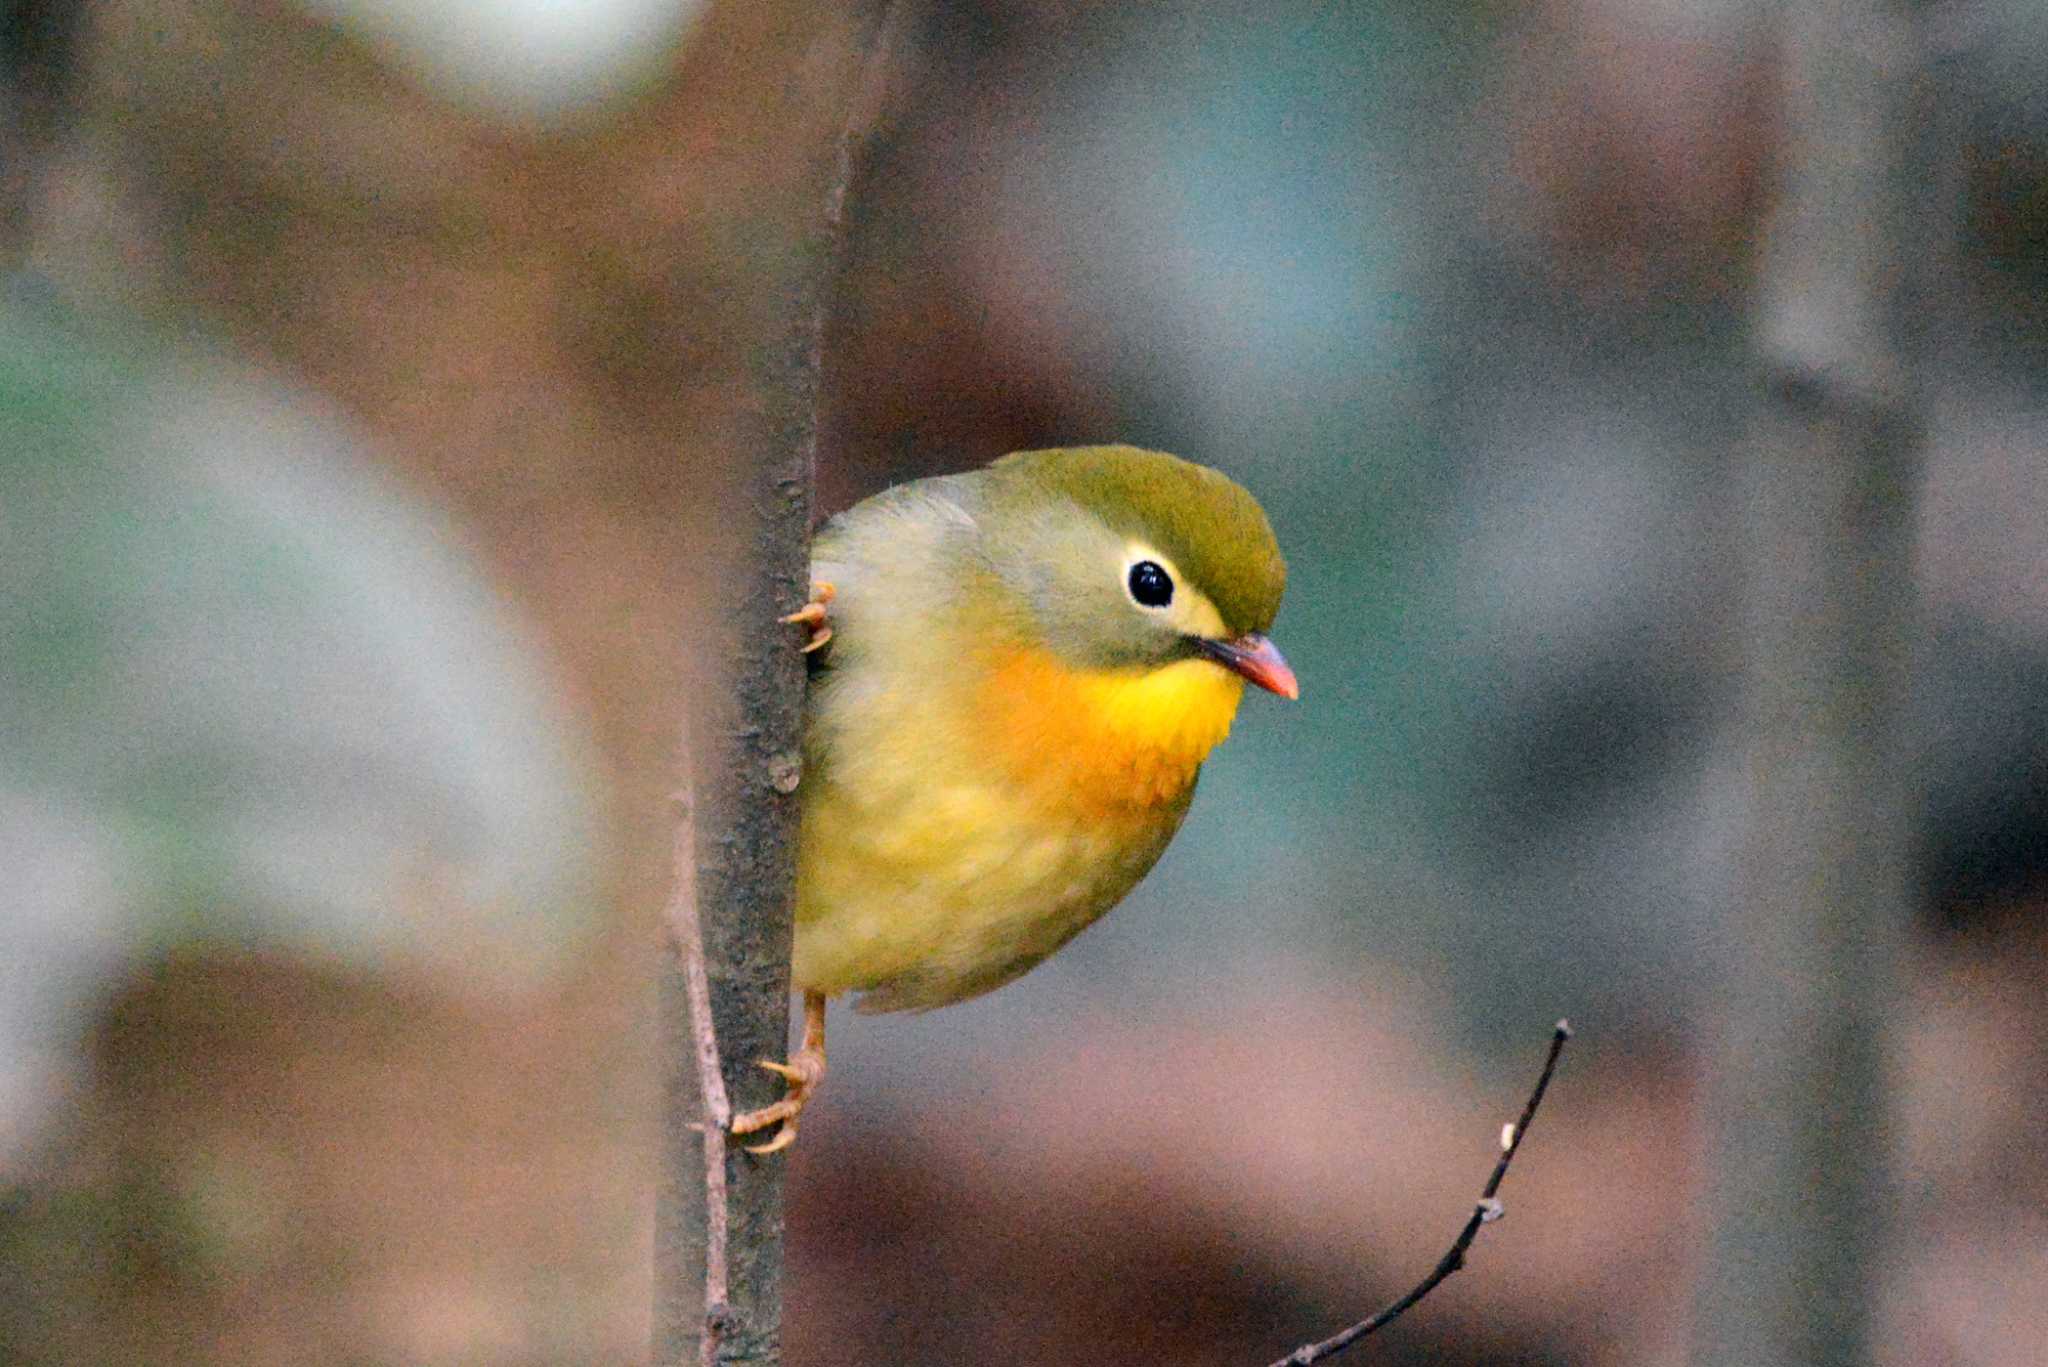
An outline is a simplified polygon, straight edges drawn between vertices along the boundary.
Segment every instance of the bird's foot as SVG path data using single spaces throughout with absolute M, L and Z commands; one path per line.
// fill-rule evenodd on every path
M 806 654 L 815 652 L 829 642 L 834 634 L 828 620 L 828 608 L 836 594 L 835 586 L 829 582 L 820 581 L 812 584 L 812 597 L 802 608 L 779 619 L 784 624 L 804 624 L 809 631 L 808 639 L 801 649 Z
M 730 1133 L 742 1137 L 780 1123 L 779 1132 L 766 1143 L 745 1148 L 756 1155 L 772 1154 L 791 1146 L 797 1137 L 799 1116 L 826 1075 L 825 1036 L 826 997 L 820 992 L 805 991 L 805 1025 L 802 1045 L 786 1064 L 761 1059 L 760 1066 L 784 1078 L 789 1086 L 783 1100 L 741 1115 L 731 1122 Z
M 748 1152 L 758 1155 L 775 1153 L 792 1145 L 797 1137 L 799 1117 L 826 1074 L 826 1063 L 823 1050 L 806 1044 L 785 1063 L 761 1059 L 760 1066 L 783 1077 L 789 1085 L 784 1099 L 734 1118 L 729 1129 L 736 1136 L 748 1135 L 780 1123 L 778 1134 L 764 1144 L 745 1146 Z

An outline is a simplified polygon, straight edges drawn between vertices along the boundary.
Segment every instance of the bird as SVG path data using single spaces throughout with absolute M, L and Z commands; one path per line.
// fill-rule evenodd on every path
M 1008 983 L 1048 957 L 1126 896 L 1161 856 L 1188 811 L 1202 763 L 1228 733 L 1247 682 L 1291 701 L 1300 695 L 1296 675 L 1268 636 L 1285 590 L 1286 566 L 1267 516 L 1248 490 L 1217 470 L 1165 453 L 1122 444 L 1015 452 L 976 470 L 902 482 L 829 519 L 812 539 L 810 602 L 783 620 L 808 631 L 792 983 L 804 996 L 803 1044 L 787 1061 L 761 1061 L 786 1082 L 785 1096 L 730 1123 L 740 1137 L 779 1127 L 754 1153 L 786 1149 L 825 1072 L 825 1010 L 829 999 L 855 993 L 858 1012 L 920 1011 L 965 1001 Z

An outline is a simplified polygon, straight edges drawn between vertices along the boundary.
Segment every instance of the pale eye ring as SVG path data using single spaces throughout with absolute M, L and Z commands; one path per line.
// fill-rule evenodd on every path
M 1174 593 L 1174 583 L 1168 571 L 1155 561 L 1147 559 L 1131 564 L 1127 574 L 1127 589 L 1133 601 L 1146 608 L 1164 608 L 1171 603 Z

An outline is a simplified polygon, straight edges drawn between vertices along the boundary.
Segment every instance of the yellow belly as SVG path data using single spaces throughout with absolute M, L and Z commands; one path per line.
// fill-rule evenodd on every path
M 1121 899 L 1155 862 L 1185 814 L 1201 760 L 1227 730 L 1242 684 L 1211 664 L 1193 661 L 1134 677 L 1081 677 L 1034 653 L 1018 652 L 976 672 L 972 695 L 955 712 L 865 697 L 860 715 L 839 726 L 818 782 L 805 784 L 794 979 L 808 991 L 867 993 L 862 1009 L 915 1009 L 946 1004 L 991 990 L 1038 963 Z
M 830 800 L 815 804 L 806 816 L 794 977 L 801 987 L 833 994 L 851 990 L 873 994 L 863 1006 L 879 1010 L 942 1005 L 991 990 L 1041 961 L 1121 898 L 1153 863 L 1178 821 L 1180 808 L 1161 810 L 1149 830 L 1047 822 L 1006 795 L 986 789 L 952 788 L 923 794 L 916 809 L 880 823 L 863 819 L 859 803 Z

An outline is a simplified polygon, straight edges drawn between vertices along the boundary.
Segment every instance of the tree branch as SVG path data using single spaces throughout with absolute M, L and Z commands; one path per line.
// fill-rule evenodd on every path
M 734 277 L 750 292 L 750 304 L 725 323 L 725 353 L 748 358 L 733 387 L 744 400 L 733 420 L 732 487 L 723 501 L 731 551 L 705 577 L 716 588 L 711 636 L 696 649 L 727 664 L 722 679 L 689 709 L 684 736 L 686 797 L 676 833 L 668 926 L 675 957 L 663 984 L 666 1128 L 656 1227 L 655 1350 L 661 1365 L 746 1363 L 772 1367 L 780 1361 L 783 1159 L 759 1160 L 726 1139 L 734 1106 L 765 1104 L 780 1085 L 758 1062 L 786 1057 L 804 674 L 798 641 L 776 620 L 809 597 L 808 545 L 818 441 L 823 341 L 842 252 L 844 208 L 859 162 L 858 149 L 881 111 L 885 55 L 876 47 L 883 9 L 870 4 L 851 16 L 806 18 L 774 35 L 804 40 L 820 21 L 842 25 L 836 67 L 821 60 L 825 40 L 779 53 L 808 63 L 811 75 L 755 79 L 750 89 L 783 92 L 779 130 L 727 115 L 720 149 L 741 192 L 719 207 L 734 211 L 755 254 Z M 752 141 L 752 155 L 793 161 L 758 194 L 743 193 L 753 161 L 739 150 Z M 761 57 L 716 33 L 726 71 Z M 734 262 L 691 262 L 708 272 L 733 272 Z
M 1887 1203 L 1886 1021 L 1897 1001 L 1897 962 L 1909 912 L 1910 815 L 1899 735 L 1916 624 L 1912 547 L 1922 428 L 1908 342 L 1932 224 L 1926 187 L 1938 183 L 1916 155 L 1927 120 L 1926 59 L 1918 9 L 1900 0 L 1814 0 L 1786 8 L 1781 30 L 1784 145 L 1779 190 L 1762 260 L 1756 313 L 1761 423 L 1738 480 L 1746 575 L 1740 644 L 1745 662 L 1743 747 L 1730 781 L 1746 799 L 1729 897 L 1726 1006 L 1709 1063 L 1708 1112 L 1715 1147 L 1709 1209 L 1714 1246 L 1695 1314 L 1698 1361 L 1728 1367 L 1869 1362 Z
M 1451 1246 L 1435 1267 L 1414 1288 L 1370 1317 L 1318 1343 L 1303 1346 L 1270 1367 L 1308 1367 L 1333 1356 L 1398 1318 L 1465 1265 L 1465 1259 L 1482 1226 L 1501 1218 L 1505 1212 L 1496 1195 L 1550 1085 L 1566 1042 L 1573 1035 L 1567 1020 L 1556 1024 L 1542 1071 L 1517 1121 L 1503 1127 L 1500 1155 L 1474 1209 Z

